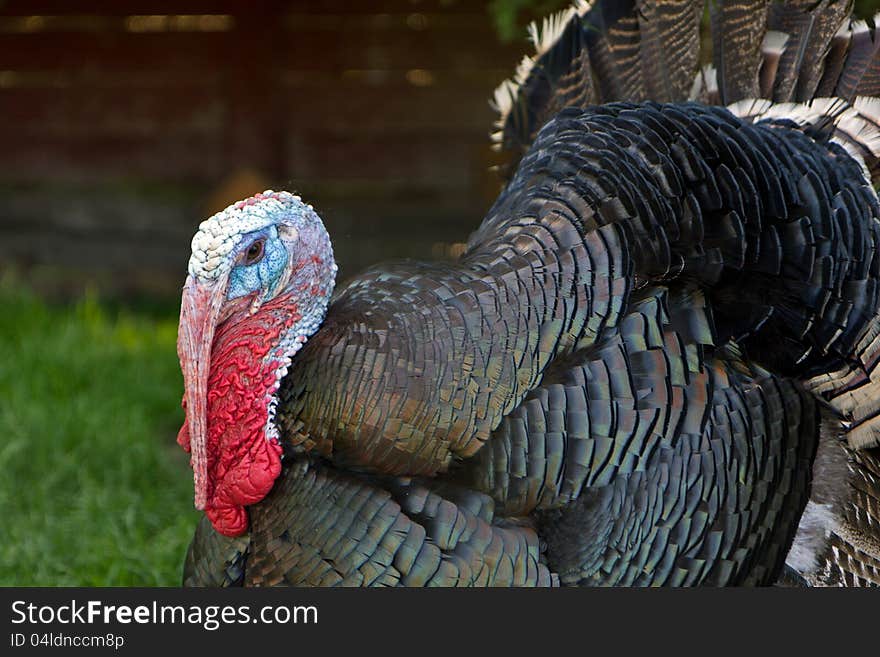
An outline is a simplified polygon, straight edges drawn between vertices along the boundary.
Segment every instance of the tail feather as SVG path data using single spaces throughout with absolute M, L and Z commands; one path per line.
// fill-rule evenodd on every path
M 496 89 L 493 105 L 500 114 L 492 138 L 496 149 L 509 151 L 519 156 L 530 146 L 542 124 L 565 106 L 582 107 L 599 102 L 622 98 L 645 100 L 648 96 L 641 68 L 641 38 L 635 0 L 589 2 L 577 0 L 572 7 L 545 20 L 541 28 L 533 24 L 528 30 L 536 47 L 536 53 L 523 59 L 512 79 L 506 80 Z
M 826 55 L 821 77 L 813 96 L 818 97 L 828 97 L 837 95 L 836 89 L 844 68 L 852 39 L 852 30 L 845 20 L 832 38 Z
M 880 49 L 880 36 L 877 32 L 877 27 L 880 26 L 880 12 L 874 16 L 873 21 L 875 26 L 872 43 L 873 49 L 871 60 L 866 69 L 856 89 L 856 95 L 863 96 L 875 96 L 880 95 L 880 55 L 877 54 Z
M 785 33 L 776 31 L 767 31 L 761 46 L 761 64 L 758 88 L 761 98 L 765 99 L 771 97 L 779 69 L 780 63 L 788 45 L 789 35 Z M 743 98 L 755 98 L 757 94 L 745 96 Z
M 638 22 L 641 39 L 640 54 L 648 95 L 651 99 L 661 102 L 673 102 L 685 99 L 693 83 L 693 73 L 699 64 L 699 31 L 703 0 L 669 0 L 663 3 L 652 0 L 639 0 L 638 5 Z
M 880 420 L 877 416 L 880 409 L 880 338 L 880 315 L 870 320 L 854 352 L 853 360 L 836 371 L 818 374 L 805 382 L 806 388 L 824 399 L 843 421 L 843 427 L 850 449 L 862 449 L 880 445 Z
M 694 81 L 688 100 L 702 103 L 708 105 L 716 105 L 720 103 L 720 93 L 718 83 L 717 69 L 710 65 L 706 65 L 701 68 Z
M 795 91 L 795 98 L 801 102 L 816 97 L 816 91 L 824 70 L 824 66 L 836 35 L 845 23 L 852 10 L 853 0 L 824 0 L 816 7 L 814 0 L 806 0 L 802 5 L 814 5 L 812 12 L 814 18 L 803 56 Z
M 758 77 L 762 64 L 762 47 L 767 29 L 767 14 L 768 0 L 740 0 L 717 3 L 711 10 L 711 24 L 714 64 L 717 71 L 721 102 L 728 103 L 747 98 L 755 97 L 759 94 Z
M 496 89 L 493 104 L 499 114 L 493 139 L 496 148 L 522 152 L 530 145 L 541 126 L 565 106 L 586 106 L 597 101 L 590 66 L 590 56 L 585 44 L 585 34 L 576 20 L 577 10 L 572 8 L 545 19 L 541 28 L 534 24 L 529 28 L 530 36 L 536 48 L 536 55 L 524 57 L 512 80 L 506 80 Z
M 776 102 L 789 102 L 795 99 L 795 89 L 805 56 L 806 50 L 812 34 L 815 20 L 815 14 L 795 4 L 771 4 L 768 19 L 768 28 L 790 35 L 785 49 L 780 59 L 772 93 L 772 99 Z
M 808 102 L 814 98 L 839 97 L 851 102 L 858 96 L 880 96 L 880 37 L 865 21 L 850 21 L 852 0 L 793 0 L 781 4 L 767 0 L 720 0 L 712 4 L 711 29 L 714 69 L 698 69 L 701 61 L 700 21 L 704 0 L 578 0 L 574 6 L 529 29 L 538 52 L 524 59 L 512 80 L 505 81 L 497 90 L 495 104 L 501 114 L 493 137 L 498 148 L 522 155 L 544 123 L 564 107 L 616 101 L 681 101 L 688 98 L 711 104 L 728 104 L 749 98 L 762 97 L 778 102 Z
M 602 102 L 613 99 L 624 98 L 640 101 L 648 98 L 644 77 L 641 67 L 639 22 L 633 2 L 610 3 L 606 2 L 597 2 L 584 17 L 583 24 L 587 34 L 587 44 L 594 61 Z
M 854 21 L 850 31 L 850 44 L 845 63 L 833 95 L 848 99 L 852 99 L 857 93 L 863 77 L 877 54 L 880 41 L 876 37 L 875 32 L 870 29 L 865 21 Z

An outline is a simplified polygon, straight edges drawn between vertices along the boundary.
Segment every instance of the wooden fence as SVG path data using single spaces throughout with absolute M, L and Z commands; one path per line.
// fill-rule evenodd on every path
M 255 1 L 12 0 L 0 4 L 0 264 L 17 263 L 34 278 L 51 282 L 93 280 L 117 289 L 166 293 L 180 286 L 193 228 L 207 213 L 265 186 L 295 189 L 310 199 L 326 219 L 344 274 L 386 257 L 444 255 L 475 226 L 499 189 L 487 136 L 494 118 L 487 102 L 494 87 L 511 72 L 526 46 L 499 44 L 484 2 L 465 0 Z

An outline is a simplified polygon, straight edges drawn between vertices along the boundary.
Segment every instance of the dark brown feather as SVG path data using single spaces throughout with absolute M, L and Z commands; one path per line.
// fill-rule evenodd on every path
M 816 91 L 824 70 L 825 62 L 831 47 L 833 38 L 847 20 L 852 10 L 853 0 L 822 0 L 817 6 L 813 0 L 804 0 L 803 5 L 810 8 L 814 19 L 804 51 L 799 70 L 795 92 L 795 99 L 800 102 L 807 101 L 816 96 Z
M 595 4 L 592 9 L 584 18 L 584 28 L 591 58 L 596 72 L 602 101 L 627 100 L 638 101 L 648 99 L 648 93 L 641 64 L 641 44 L 638 18 L 634 2 L 626 0 L 621 2 L 600 1 Z
M 858 88 L 864 75 L 877 53 L 880 42 L 864 21 L 857 21 L 853 25 L 849 51 L 841 74 L 835 89 L 835 95 L 848 100 L 852 100 L 856 96 Z
M 822 75 L 815 92 L 815 97 L 829 97 L 835 95 L 835 90 L 844 68 L 852 37 L 850 28 L 844 20 L 844 25 L 832 38 L 825 60 Z
M 686 100 L 692 87 L 699 60 L 699 34 L 704 0 L 639 0 L 637 8 L 641 45 L 641 61 L 648 97 L 659 102 L 681 102 Z
M 711 18 L 714 61 L 717 72 L 722 104 L 728 104 L 742 99 L 757 97 L 759 93 L 758 75 L 762 62 L 761 48 L 766 30 L 768 0 L 722 0 L 712 6 Z
M 779 62 L 777 73 L 773 88 L 772 98 L 773 102 L 789 102 L 795 99 L 796 85 L 815 24 L 816 17 L 805 0 L 800 0 L 795 2 L 780 4 L 771 4 L 768 16 L 768 29 L 788 34 L 789 38 Z

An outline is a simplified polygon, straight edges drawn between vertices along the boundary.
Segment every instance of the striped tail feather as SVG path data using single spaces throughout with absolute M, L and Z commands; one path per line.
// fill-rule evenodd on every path
M 833 95 L 850 98 L 860 93 L 864 95 L 868 87 L 867 81 L 863 86 L 863 81 L 876 58 L 880 44 L 875 31 L 870 29 L 865 21 L 857 21 L 852 25 L 850 43 L 845 62 L 844 67 Z M 873 22 L 877 24 L 877 15 Z
M 852 0 L 825 0 L 811 12 L 815 18 L 812 27 L 810 36 L 807 40 L 795 90 L 796 98 L 801 99 L 807 99 L 817 97 L 816 92 L 830 53 L 834 36 L 846 22 L 851 13 L 853 5 Z M 799 4 L 806 9 L 816 3 L 812 0 Z M 771 24 L 773 30 L 777 28 Z
M 803 101 L 814 97 L 833 38 L 852 11 L 852 0 L 823 0 L 817 3 L 813 0 L 792 0 L 788 2 L 771 4 L 769 8 L 768 28 L 791 36 L 781 59 L 773 90 L 773 101 L 784 102 L 795 100 Z
M 742 0 L 738 2 L 726 2 L 715 5 L 711 12 L 711 30 L 713 38 L 713 59 L 718 81 L 720 98 L 739 98 L 756 97 L 759 93 L 758 81 L 763 59 L 761 50 L 767 27 L 767 10 L 768 0 Z
M 544 20 L 542 27 L 532 24 L 528 32 L 537 50 L 534 57 L 525 56 L 512 79 L 504 81 L 495 91 L 492 104 L 501 115 L 497 125 L 499 129 L 493 136 L 496 147 L 521 153 L 526 150 L 543 124 L 566 106 L 587 106 L 598 101 L 590 71 L 589 54 L 584 42 L 586 36 L 577 22 L 571 19 L 578 14 L 574 7 Z
M 692 87 L 693 75 L 699 64 L 699 29 L 703 5 L 703 0 L 673 0 L 666 2 L 639 2 L 638 22 L 641 38 L 640 58 L 645 79 L 646 90 L 649 98 L 659 102 L 673 102 L 686 97 Z
M 565 106 L 579 107 L 615 101 L 643 101 L 676 102 L 690 100 L 726 105 L 758 96 L 776 102 L 806 102 L 819 97 L 839 97 L 851 102 L 858 96 L 880 96 L 880 39 L 864 20 L 851 20 L 852 0 L 791 0 L 781 3 L 764 0 L 604 0 L 577 0 L 573 6 L 529 29 L 537 51 L 523 60 L 512 79 L 505 81 L 497 88 L 493 104 L 499 113 L 493 138 L 496 149 L 510 151 L 516 160 L 527 150 L 541 126 Z M 707 3 L 710 10 L 710 39 L 701 39 L 702 16 Z
M 802 10 L 799 2 L 778 4 L 773 3 L 769 5 L 768 28 L 789 36 L 779 61 L 772 90 L 772 99 L 776 102 L 788 102 L 795 99 L 795 91 L 797 86 L 815 21 L 815 12 Z M 724 98 L 725 103 L 736 99 Z
M 593 58 L 597 82 L 601 99 L 606 103 L 608 99 L 625 98 L 639 101 L 647 99 L 647 93 L 640 61 L 640 42 L 639 22 L 635 10 L 635 3 L 626 0 L 618 3 L 599 3 L 586 7 L 588 11 L 580 22 L 581 28 L 587 33 L 586 44 Z M 579 5 L 579 13 L 585 10 L 585 5 Z
M 846 439 L 850 448 L 855 449 L 879 448 L 880 444 L 880 366 L 880 317 L 875 317 L 870 322 L 855 351 L 853 362 L 847 363 L 838 370 L 817 375 L 806 381 L 806 388 L 825 399 L 833 410 L 843 418 Z

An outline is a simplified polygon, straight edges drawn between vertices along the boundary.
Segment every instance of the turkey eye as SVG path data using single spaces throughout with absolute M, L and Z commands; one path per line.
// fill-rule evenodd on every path
M 264 248 L 265 240 L 259 239 L 252 243 L 245 253 L 245 265 L 251 265 L 259 261 L 262 257 L 264 253 Z

